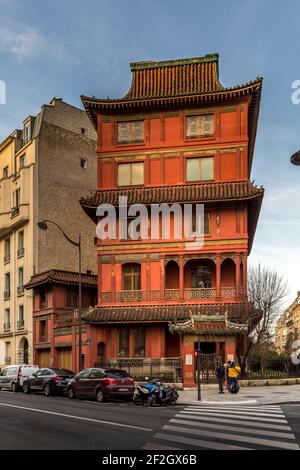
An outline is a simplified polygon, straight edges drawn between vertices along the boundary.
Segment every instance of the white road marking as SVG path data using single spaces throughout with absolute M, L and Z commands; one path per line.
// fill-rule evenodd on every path
M 282 430 L 290 430 L 290 426 L 287 425 L 287 422 L 283 424 L 273 424 L 247 421 L 243 420 L 230 419 L 226 417 L 222 417 L 218 418 L 213 417 L 213 421 L 217 423 L 225 423 L 237 425 L 237 424 L 241 425 L 245 425 L 251 427 L 268 428 Z M 182 417 L 186 419 L 205 421 L 211 422 L 212 418 L 210 415 L 206 416 L 198 416 L 192 414 L 194 413 L 185 414 L 185 411 L 182 411 L 180 415 L 177 414 L 176 417 Z
M 267 422 L 279 423 L 283 423 L 283 424 L 287 423 L 287 420 L 283 418 L 271 418 L 261 417 L 240 415 L 238 416 L 233 416 L 236 420 L 243 419 L 243 418 L 249 420 Z M 184 413 L 189 414 L 195 414 L 203 416 L 210 416 L 212 419 L 215 415 L 211 413 L 213 412 L 207 412 L 205 411 L 201 413 L 200 412 L 188 411 L 184 411 Z M 225 417 L 229 415 L 222 411 L 220 411 L 217 416 L 220 416 L 225 415 L 222 417 Z
M 189 429 L 177 426 L 166 425 L 162 428 L 168 431 L 179 432 L 194 435 L 199 435 L 203 438 L 204 437 L 218 438 L 224 440 L 243 442 L 250 444 L 258 444 L 264 446 L 280 448 L 285 449 L 295 450 L 299 450 L 299 447 L 297 443 L 289 443 L 271 440 L 267 439 L 257 438 L 249 436 L 236 436 L 232 434 L 228 435 L 228 434 L 206 431 L 195 429 Z
M 0 406 L 29 411 L 45 414 L 57 416 L 74 419 L 84 421 L 110 425 L 118 427 L 134 429 L 143 431 L 147 431 L 151 432 L 155 430 L 151 429 L 137 426 L 114 422 L 95 419 L 84 417 L 55 412 L 38 409 L 15 405 L 3 403 L 0 402 Z
M 188 407 L 188 410 L 197 412 L 202 414 L 205 410 L 213 414 L 220 414 L 218 413 L 235 415 L 252 416 L 257 416 L 261 417 L 266 416 L 277 418 L 278 418 L 285 415 L 281 412 L 282 413 L 274 412 L 260 412 L 260 413 L 254 410 L 253 411 L 233 410 L 217 410 L 214 408 L 212 408 L 201 410 L 190 407 Z
M 291 432 L 280 432 L 255 429 L 248 429 L 244 427 L 239 426 L 239 427 L 232 425 L 232 426 L 216 424 L 191 421 L 184 420 L 180 419 L 171 419 L 170 422 L 172 423 L 191 426 L 193 427 L 206 428 L 217 430 L 223 430 L 229 432 L 238 432 L 244 434 L 250 434 L 261 435 L 265 437 L 268 436 L 280 438 L 289 439 L 295 440 L 295 437 L 290 428 L 289 431 Z
M 158 433 L 153 437 L 161 440 L 165 440 L 179 443 L 191 445 L 197 447 L 201 447 L 213 449 L 224 450 L 253 450 L 250 448 L 226 444 L 209 441 L 206 441 L 198 439 L 194 439 L 176 435 L 164 433 Z
M 162 444 L 151 443 L 147 443 L 141 448 L 144 450 L 182 450 L 182 448 L 166 446 L 160 445 Z

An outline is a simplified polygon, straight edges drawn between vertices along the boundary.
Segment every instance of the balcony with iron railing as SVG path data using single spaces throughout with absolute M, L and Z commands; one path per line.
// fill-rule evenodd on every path
M 18 296 L 23 295 L 24 293 L 24 287 L 25 286 L 21 285 L 17 287 L 17 292 Z
M 17 254 L 18 258 L 19 258 L 23 257 L 25 252 L 25 248 L 23 247 L 24 248 L 19 248 L 17 252 Z
M 23 330 L 25 326 L 25 324 L 24 320 L 18 320 L 17 323 L 17 329 L 19 330 Z
M 4 293 L 4 300 L 6 300 L 10 299 L 10 290 L 5 290 Z
M 5 322 L 3 326 L 4 332 L 9 332 L 11 328 L 11 326 L 10 322 Z
M 4 359 L 5 364 L 11 364 L 11 356 L 5 356 Z
M 5 264 L 9 263 L 11 258 L 10 254 L 6 254 L 4 257 L 4 264 Z
M 115 294 L 111 291 L 102 291 L 100 298 L 101 303 L 115 303 L 133 302 L 131 303 L 148 301 L 153 302 L 159 302 L 162 300 L 165 302 L 189 302 L 210 301 L 215 301 L 218 296 L 216 287 L 204 288 L 191 288 L 190 287 L 182 289 L 182 296 L 179 289 L 164 289 L 162 296 L 160 290 L 150 290 L 148 294 L 146 290 L 128 290 L 116 291 Z M 233 301 L 237 299 L 241 299 L 245 294 L 245 290 L 243 288 L 237 289 L 234 287 L 221 287 L 220 291 L 219 300 L 226 301 Z

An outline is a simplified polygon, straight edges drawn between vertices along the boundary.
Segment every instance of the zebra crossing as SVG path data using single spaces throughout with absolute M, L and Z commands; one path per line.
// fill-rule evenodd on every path
M 288 450 L 300 450 L 294 435 L 280 406 L 271 405 L 259 406 L 226 406 L 226 408 L 219 406 L 199 405 L 201 406 L 188 406 L 174 415 L 162 429 L 154 435 L 152 440 L 144 445 L 143 449 L 150 450 L 192 450 L 196 449 L 233 450 L 275 449 Z

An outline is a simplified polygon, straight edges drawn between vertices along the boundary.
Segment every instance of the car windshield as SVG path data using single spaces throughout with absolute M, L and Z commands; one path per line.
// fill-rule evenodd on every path
M 122 370 L 105 370 L 105 374 L 107 378 L 113 378 L 117 379 L 124 378 L 128 378 L 130 377 L 128 373 L 126 371 Z
M 52 369 L 52 371 L 56 374 L 60 376 L 73 376 L 75 375 L 74 372 L 71 371 L 66 369 Z

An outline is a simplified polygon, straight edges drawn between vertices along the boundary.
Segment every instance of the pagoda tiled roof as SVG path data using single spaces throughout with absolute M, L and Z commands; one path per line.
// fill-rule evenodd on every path
M 227 314 L 223 315 L 219 315 L 218 317 L 211 318 L 208 316 L 203 316 L 199 318 L 193 316 L 189 319 L 185 321 L 173 323 L 169 324 L 169 329 L 171 333 L 175 333 L 191 335 L 211 335 L 215 334 L 222 335 L 243 334 L 248 331 L 248 325 L 240 323 L 228 321 Z
M 246 317 L 247 313 L 247 303 L 241 303 L 207 304 L 179 304 L 165 305 L 167 304 L 155 305 L 125 306 L 99 306 L 89 310 L 84 313 L 83 318 L 87 323 L 98 323 L 100 324 L 111 323 L 164 322 L 174 322 L 182 320 L 188 320 L 193 316 L 199 318 L 202 316 L 223 316 L 226 314 L 232 321 Z
M 88 208 L 95 208 L 102 204 L 111 204 L 115 206 L 119 205 L 119 199 L 122 195 L 127 197 L 127 204 L 139 203 L 148 205 L 158 203 L 182 203 L 186 202 L 225 201 L 241 199 L 246 200 L 263 196 L 264 189 L 256 186 L 248 180 L 245 181 L 209 183 L 168 186 L 148 187 L 131 188 L 110 190 L 97 190 L 91 195 L 80 200 L 81 205 Z
M 32 276 L 30 280 L 24 287 L 27 289 L 31 289 L 42 285 L 49 284 L 78 285 L 79 281 L 79 273 L 77 272 L 66 271 L 62 270 L 53 269 L 42 273 Z M 81 277 L 82 286 L 89 287 L 97 287 L 97 275 L 93 274 L 83 273 L 82 272 Z

